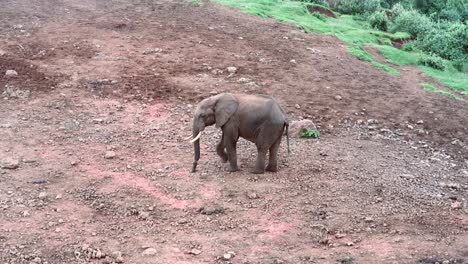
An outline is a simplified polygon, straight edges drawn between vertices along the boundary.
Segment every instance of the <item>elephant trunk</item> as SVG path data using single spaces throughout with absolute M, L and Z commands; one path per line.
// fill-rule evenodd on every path
M 199 159 L 200 159 L 200 141 L 199 136 L 193 143 L 194 145 L 194 159 L 192 169 L 192 173 L 196 171 L 197 164 Z M 198 137 L 200 132 L 201 133 L 200 129 L 194 125 L 193 130 L 193 135 L 194 137 L 198 135 Z

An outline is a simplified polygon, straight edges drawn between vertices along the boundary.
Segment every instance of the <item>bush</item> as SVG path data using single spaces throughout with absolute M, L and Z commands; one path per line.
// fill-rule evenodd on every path
M 298 0 L 301 2 L 316 4 L 329 8 L 330 7 L 328 1 L 324 0 Z
M 418 64 L 430 67 L 436 69 L 441 70 L 445 70 L 446 66 L 444 59 L 434 54 L 430 55 L 427 55 L 423 56 L 419 59 Z
M 369 17 L 369 23 L 371 26 L 372 27 L 378 29 L 382 31 L 387 31 L 388 21 L 386 14 L 382 11 L 378 12 L 376 12 Z
M 402 50 L 410 52 L 413 51 L 415 51 L 417 48 L 416 42 L 413 41 L 409 42 L 408 42 L 404 44 L 403 43 Z
M 462 17 L 460 13 L 457 10 L 453 9 L 445 9 L 440 12 L 439 17 L 440 19 L 454 22 L 456 21 L 460 21 Z
M 444 22 L 442 23 L 437 23 L 435 27 L 426 34 L 420 36 L 417 41 L 418 48 L 426 52 L 435 54 L 445 59 L 453 61 L 456 68 L 460 70 L 463 66 L 463 62 L 468 60 L 467 54 L 465 50 L 465 46 L 468 41 L 468 26 L 459 22 L 455 23 Z
M 317 18 L 322 21 L 325 21 L 326 19 L 324 15 L 318 12 L 312 12 L 311 15 Z
M 341 0 L 337 7 L 339 12 L 346 14 L 355 14 L 366 15 L 371 14 L 375 12 L 380 9 L 380 0 Z
M 392 22 L 390 26 L 390 31 L 393 32 L 397 32 L 397 31 L 410 33 L 412 36 L 416 37 L 420 35 L 429 31 L 433 26 L 432 21 L 426 16 L 420 13 L 415 10 L 398 10 L 401 12 L 395 17 L 393 17 Z

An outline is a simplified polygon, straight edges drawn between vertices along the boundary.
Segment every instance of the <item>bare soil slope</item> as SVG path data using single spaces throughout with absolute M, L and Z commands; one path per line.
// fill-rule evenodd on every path
M 424 91 L 418 87 L 420 81 L 436 83 L 411 68 L 402 68 L 403 76 L 391 76 L 347 55 L 342 43 L 333 37 L 302 33 L 290 25 L 246 15 L 210 2 L 196 6 L 187 1 L 73 0 L 49 1 L 4 0 L 0 9 L 0 171 L 0 263 L 387 263 L 468 263 L 468 181 L 467 144 L 468 104 Z M 255 159 L 255 148 L 242 139 L 237 147 L 241 172 L 228 173 L 215 153 L 215 145 L 221 133 L 211 126 L 202 139 L 202 159 L 197 173 L 191 174 L 192 146 L 183 140 L 190 132 L 191 113 L 200 99 L 222 91 L 265 93 L 276 96 L 288 111 L 291 121 L 309 117 L 320 126 L 322 137 L 318 140 L 291 139 L 291 155 L 283 144 L 280 151 L 280 172 L 261 175 L 249 174 Z M 16 70 L 18 76 L 5 76 L 6 70 Z M 230 66 L 238 68 L 233 75 L 225 69 Z

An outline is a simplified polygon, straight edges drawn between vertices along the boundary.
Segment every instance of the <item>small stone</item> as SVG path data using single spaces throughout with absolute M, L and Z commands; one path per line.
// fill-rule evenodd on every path
M 7 169 L 17 169 L 19 166 L 19 160 L 14 158 L 7 157 L 7 158 L 2 159 L 0 162 L 0 168 Z
M 365 217 L 364 221 L 368 223 L 373 222 L 374 221 L 372 217 Z
M 116 263 L 123 263 L 123 258 L 121 255 L 119 258 L 118 256 L 115 260 Z
M 45 192 L 40 192 L 38 196 L 39 199 L 43 199 L 47 198 L 48 194 Z
M 415 128 L 411 125 L 407 125 L 408 128 L 412 130 L 413 129 Z
M 248 192 L 246 193 L 248 194 L 246 194 L 249 199 L 258 199 L 259 197 L 259 196 L 256 192 L 250 191 Z
M 234 256 L 230 253 L 225 253 L 227 254 L 223 254 L 223 260 L 227 260 L 225 261 L 232 259 L 233 257 Z
M 296 64 L 297 63 L 295 59 L 291 59 L 290 62 L 291 63 Z
M 22 215 L 24 216 L 22 217 L 26 217 L 30 216 L 30 215 L 29 211 L 23 211 Z
M 43 260 L 39 257 L 35 257 L 33 260 L 33 263 L 41 263 L 42 261 Z
M 105 156 L 103 156 L 107 159 L 112 159 L 116 157 L 116 153 L 113 151 L 106 151 Z
M 241 37 L 238 37 L 239 40 L 243 40 L 245 38 Z
M 157 254 L 157 250 L 154 248 L 150 248 L 152 247 L 145 249 L 142 254 L 144 256 L 150 256 L 155 255 Z
M 8 70 L 5 72 L 5 76 L 9 77 L 16 76 L 19 74 L 14 70 Z
M 352 242 L 347 242 L 346 245 L 348 246 L 352 246 L 355 244 Z
M 58 226 L 55 230 L 56 234 L 57 233 L 61 232 L 61 230 Z
M 201 254 L 202 251 L 198 249 L 192 249 L 188 252 L 190 253 L 188 254 L 197 255 Z
M 424 124 L 424 121 L 423 120 L 419 120 L 418 119 L 417 124 Z
M 232 74 L 233 74 L 237 72 L 237 68 L 236 67 L 230 66 L 231 67 L 227 67 L 227 71 Z
M 209 206 L 204 206 L 199 209 L 199 212 L 202 214 L 208 215 L 224 213 L 224 208 L 218 205 L 207 205 Z
M 101 251 L 101 250 L 98 249 L 96 253 L 96 258 L 99 259 L 104 257 L 104 255 Z
M 342 100 L 342 96 L 338 95 L 337 95 L 333 98 L 336 100 Z
M 184 224 L 188 223 L 188 220 L 185 218 L 183 218 L 179 220 L 176 222 L 179 224 Z
M 346 235 L 341 233 L 337 233 L 336 235 L 335 233 L 335 237 L 338 239 L 344 238 Z
M 451 205 L 451 208 L 454 209 L 462 209 L 462 203 L 458 201 L 455 201 L 457 202 L 453 202 Z
M 140 218 L 144 220 L 148 219 L 150 215 L 149 212 L 139 212 L 139 214 Z
M 56 200 L 57 198 L 57 200 L 62 198 L 62 195 L 61 194 L 57 194 L 55 198 Z

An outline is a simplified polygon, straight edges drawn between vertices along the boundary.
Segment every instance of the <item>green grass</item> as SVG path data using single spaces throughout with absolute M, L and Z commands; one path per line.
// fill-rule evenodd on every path
M 416 65 L 420 56 L 421 55 L 415 52 L 411 52 L 403 51 L 392 46 L 378 45 L 372 45 L 382 54 L 386 60 L 388 62 L 392 64 L 400 66 L 407 65 Z
M 425 90 L 440 94 L 458 100 L 462 99 L 461 98 L 449 92 L 445 91 L 442 90 L 427 83 L 420 83 L 420 84 Z
M 335 12 L 338 18 L 328 18 L 324 19 L 312 14 L 307 10 L 307 6 L 311 6 L 312 4 L 298 1 L 284 0 L 213 0 L 228 6 L 237 8 L 241 11 L 246 13 L 263 17 L 269 17 L 280 21 L 292 23 L 306 32 L 315 32 L 334 36 L 350 45 L 347 49 L 348 53 L 364 61 L 368 62 L 375 67 L 394 75 L 399 74 L 397 70 L 389 66 L 374 61 L 372 55 L 361 49 L 365 45 L 371 45 L 375 46 L 388 62 L 397 66 L 408 65 L 418 65 L 418 60 L 421 56 L 421 52 L 410 52 L 397 49 L 391 45 L 391 41 L 409 38 L 409 34 L 404 32 L 390 33 L 380 31 L 371 28 L 366 20 L 360 17 L 348 15 L 341 15 Z M 462 72 L 456 72 L 451 69 L 445 71 L 441 71 L 422 66 L 418 66 L 423 72 L 439 81 L 449 88 L 466 92 L 468 84 L 466 71 Z M 468 67 L 464 64 L 464 70 Z
M 436 79 L 446 86 L 458 91 L 465 92 L 463 93 L 468 94 L 468 75 L 465 73 L 459 72 L 454 69 L 450 69 L 443 71 L 438 70 L 425 66 L 419 66 L 419 69 L 427 75 L 432 77 Z
M 347 49 L 348 53 L 349 53 L 354 56 L 361 60 L 369 62 L 373 62 L 373 56 L 369 53 L 363 50 L 359 47 L 353 46 L 348 46 Z
M 379 63 L 375 61 L 372 61 L 371 64 L 375 67 L 389 73 L 389 74 L 394 75 L 400 75 L 400 72 L 397 70 L 387 65 Z

